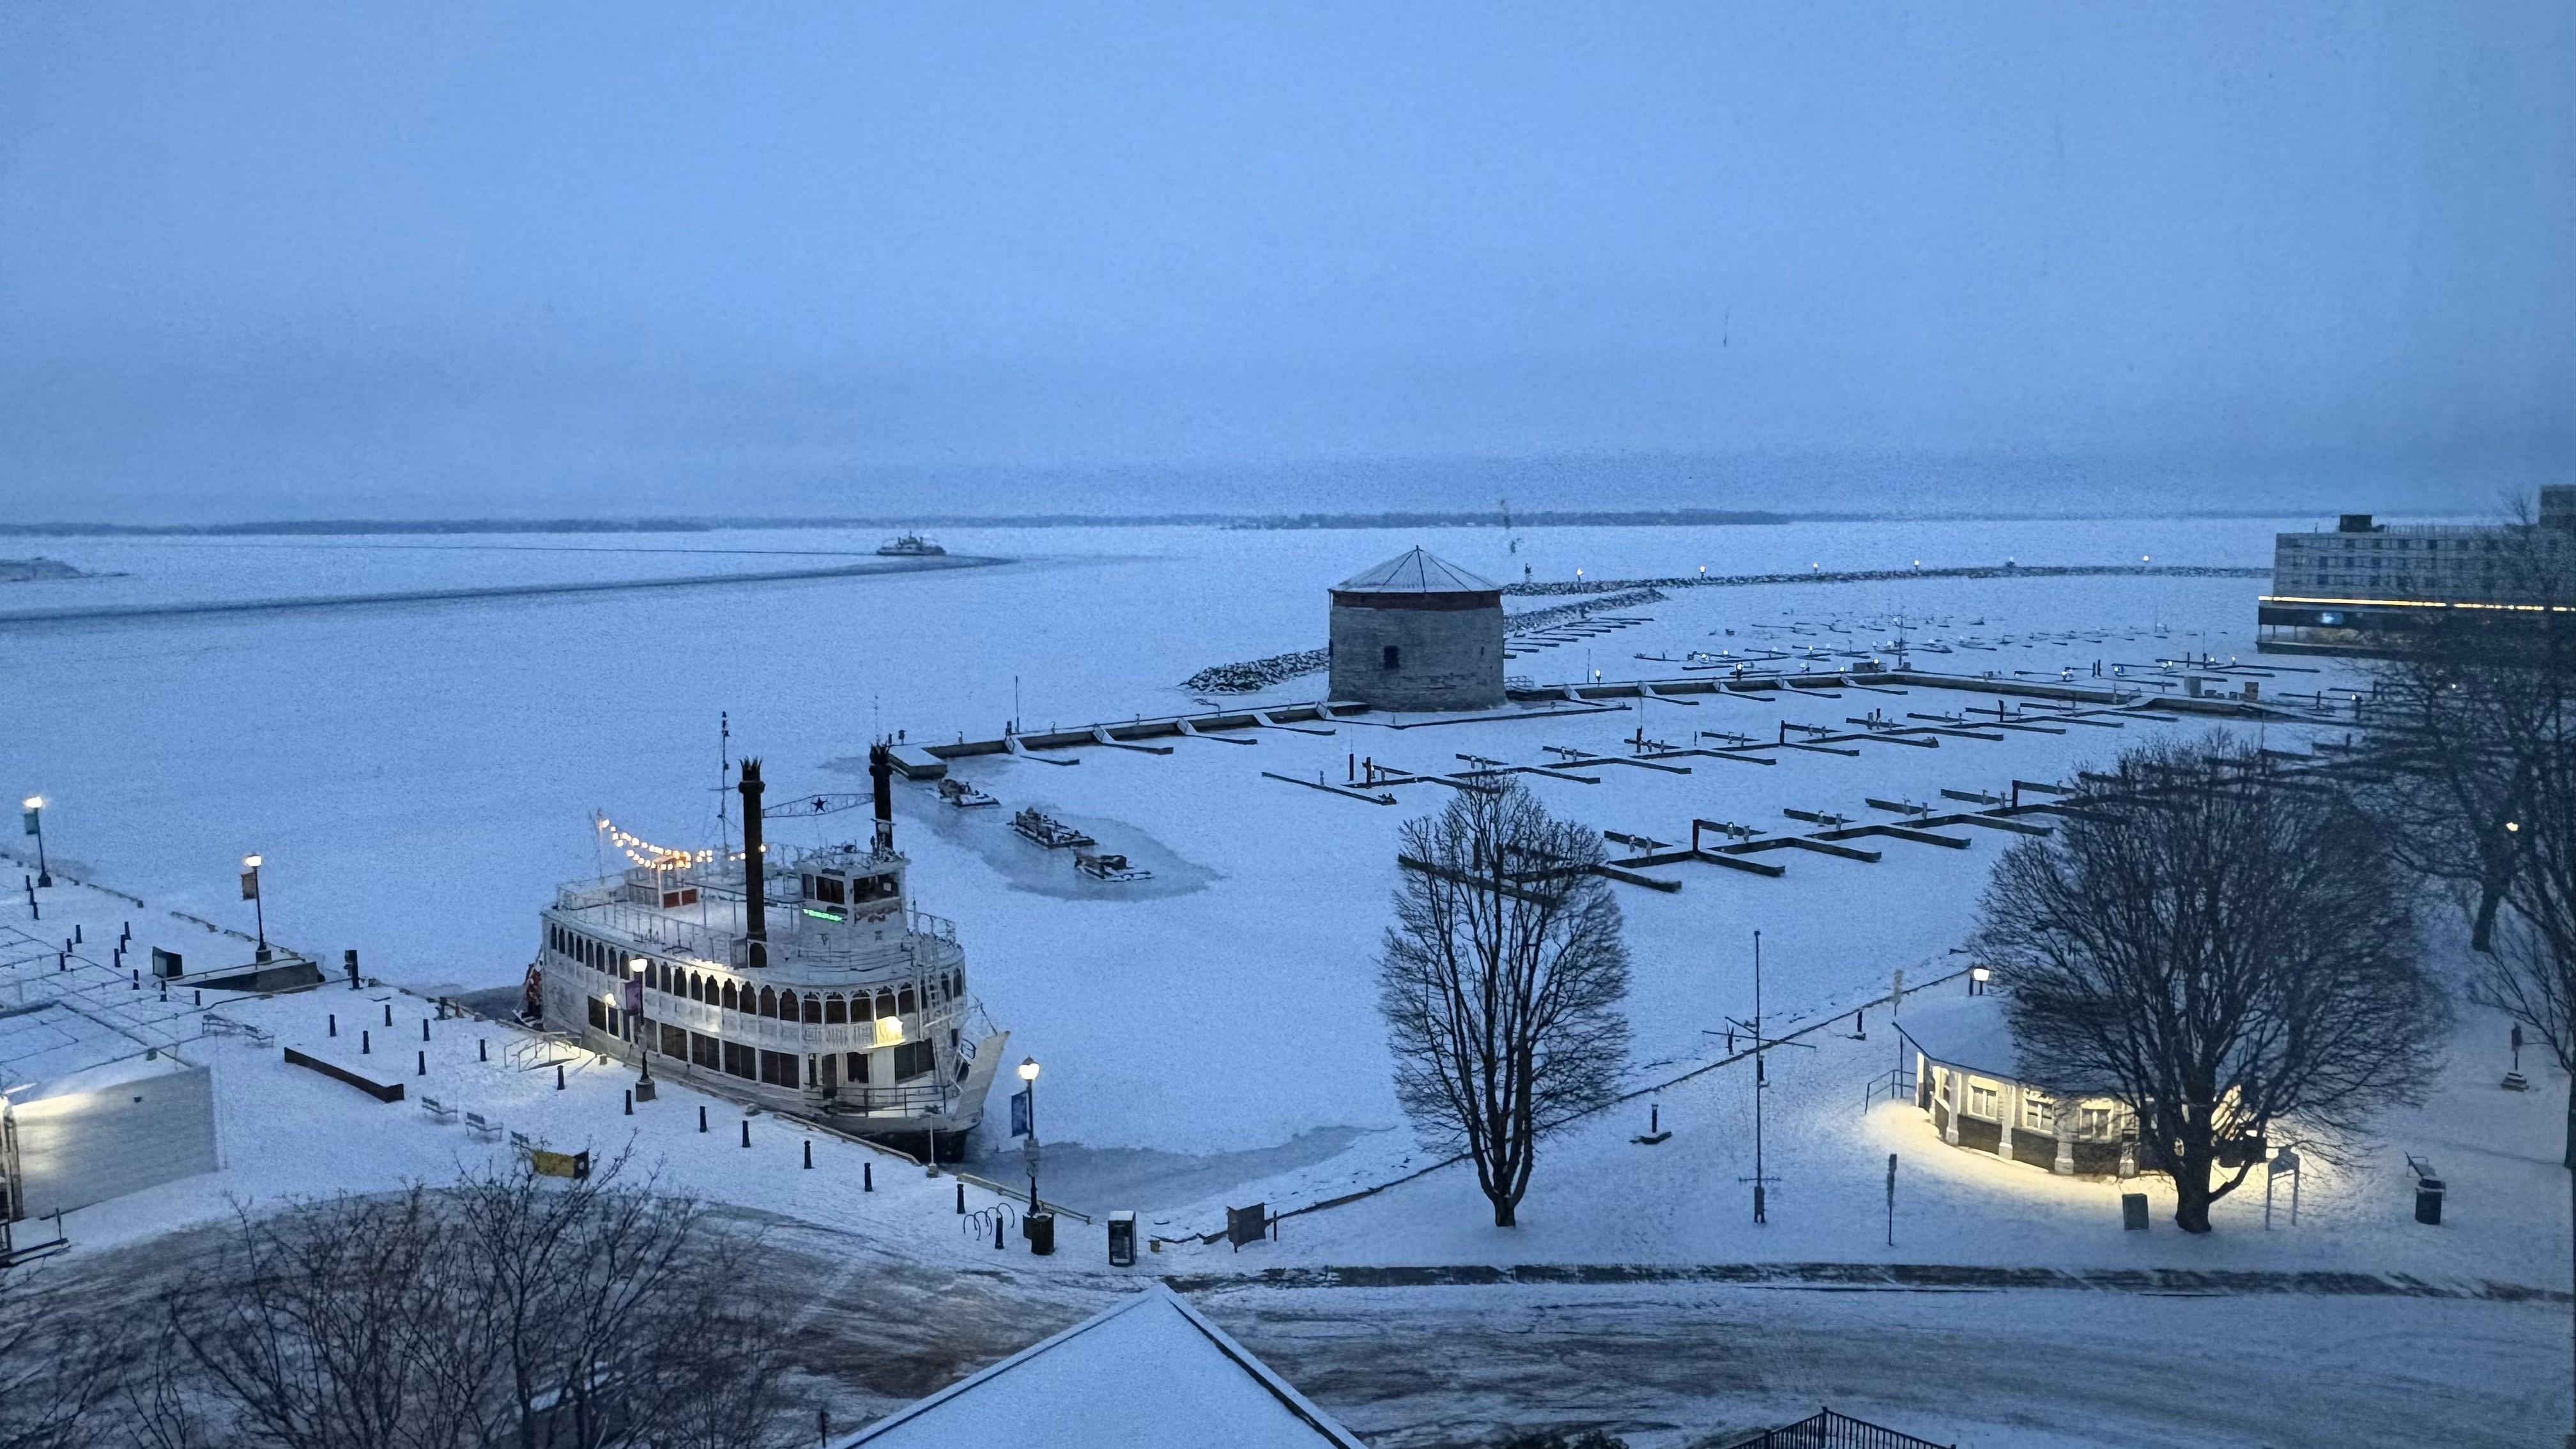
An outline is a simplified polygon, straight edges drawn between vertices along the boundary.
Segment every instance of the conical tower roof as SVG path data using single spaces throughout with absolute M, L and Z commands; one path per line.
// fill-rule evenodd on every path
M 1334 592 L 1443 594 L 1448 593 L 1497 593 L 1501 585 L 1448 563 L 1418 546 L 1394 558 L 1334 585 Z

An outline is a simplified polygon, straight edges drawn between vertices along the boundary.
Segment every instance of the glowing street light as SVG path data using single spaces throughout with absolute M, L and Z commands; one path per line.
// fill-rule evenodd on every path
M 626 1009 L 628 1030 L 638 1049 L 640 1075 L 634 1091 L 637 1102 L 654 1100 L 655 1089 L 650 1073 L 649 1059 L 653 1044 L 649 1039 L 651 1023 L 644 1011 L 643 989 L 649 979 L 650 963 L 644 956 L 629 957 L 622 1005 Z
M 240 880 L 242 898 L 254 902 L 257 937 L 256 962 L 268 962 L 272 957 L 272 951 L 265 940 L 264 925 L 264 903 L 260 886 L 260 868 L 264 860 L 259 854 L 247 854 L 242 859 L 243 870 Z
M 1018 1077 L 1026 1084 L 1022 1090 L 1026 1098 L 1026 1156 L 1030 1179 L 1028 1211 L 1033 1215 L 1040 1211 L 1037 1138 L 1035 1127 L 1035 1084 L 1040 1074 L 1040 1066 L 1033 1058 L 1025 1057 L 1016 1069 Z
M 1991 978 L 1991 971 L 1989 967 L 1978 965 L 1970 969 L 1971 995 L 1984 995 Z
M 40 796 L 28 796 L 22 802 L 23 815 L 22 820 L 24 833 L 36 837 L 39 859 L 39 868 L 36 885 L 43 888 L 50 888 L 52 884 L 47 863 L 41 822 L 44 799 Z

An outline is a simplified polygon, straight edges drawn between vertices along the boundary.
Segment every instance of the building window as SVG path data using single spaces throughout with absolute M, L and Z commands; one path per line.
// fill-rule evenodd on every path
M 863 1052 L 851 1052 L 846 1054 L 847 1070 L 846 1079 L 849 1083 L 864 1085 L 870 1080 L 870 1054 Z
M 765 1018 L 775 1018 L 779 1015 L 777 995 L 773 988 L 764 986 L 759 994 L 757 1014 Z
M 2022 1126 L 2030 1130 L 2053 1133 L 2055 1120 L 2053 1100 L 2043 1094 L 2025 1089 L 2023 1100 Z
M 929 1073 L 934 1068 L 933 1047 L 927 1040 L 901 1044 L 894 1048 L 893 1071 L 898 1082 Z
M 872 1020 L 875 1014 L 873 1003 L 870 997 L 863 993 L 856 993 L 851 997 L 850 1006 L 851 1020 L 855 1023 L 864 1023 Z
M 836 992 L 825 997 L 823 1005 L 823 1024 L 847 1024 L 847 1010 L 844 998 Z
M 1969 1115 L 1991 1120 L 2000 1120 L 2000 1097 L 1996 1088 L 1988 1084 L 1973 1082 L 1969 1085 L 1967 1110 Z
M 689 1055 L 689 1033 L 683 1028 L 665 1023 L 659 1026 L 660 1052 L 666 1056 L 687 1060 Z
M 721 1061 L 719 1039 L 692 1031 L 689 1035 L 690 1060 L 695 1066 L 718 1070 Z
M 797 1054 L 760 1050 L 758 1054 L 759 1080 L 765 1084 L 794 1090 L 801 1085 L 801 1071 Z
M 1400 654 L 1398 646 L 1388 645 L 1382 648 L 1382 669 L 1388 671 L 1397 671 L 1400 667 Z
M 595 997 L 586 998 L 589 1025 L 595 1028 L 606 1029 L 608 1025 L 605 1003 Z
M 721 986 L 721 1009 L 725 1011 L 734 1011 L 738 1009 L 736 986 L 734 982 L 727 980 Z
M 2081 1136 L 2096 1140 L 2106 1140 L 2112 1137 L 2112 1108 L 2100 1106 L 2087 1106 L 2081 1109 Z
M 756 1075 L 756 1063 L 753 1049 L 741 1043 L 726 1041 L 721 1043 L 723 1072 L 745 1079 L 753 1079 Z
M 880 990 L 876 998 L 875 1016 L 882 1018 L 896 1015 L 895 997 L 890 990 Z
M 802 998 L 802 1021 L 808 1024 L 821 1024 L 823 1020 L 823 1006 L 819 995 L 809 993 Z
M 913 985 L 907 984 L 900 989 L 897 1008 L 898 1014 L 909 1016 L 915 1013 L 917 1009 L 915 991 Z

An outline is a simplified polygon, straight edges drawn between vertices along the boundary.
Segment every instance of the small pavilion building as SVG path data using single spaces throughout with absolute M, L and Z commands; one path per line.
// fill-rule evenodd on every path
M 2065 1175 L 2135 1177 L 2137 1118 L 2130 1106 L 2107 1094 L 2059 1095 L 2027 1082 L 1999 995 L 1907 999 L 1896 1023 L 1913 1063 L 1915 1103 L 1948 1145 L 1989 1153 Z
M 1505 703 L 1503 614 L 1500 585 L 1446 562 L 1417 547 L 1332 587 L 1329 630 L 1330 698 L 1387 710 L 1442 711 L 1488 709 Z

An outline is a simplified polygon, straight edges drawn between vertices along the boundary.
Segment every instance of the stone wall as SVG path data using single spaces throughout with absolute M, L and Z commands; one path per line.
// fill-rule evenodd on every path
M 1336 602 L 1330 610 L 1330 697 L 1390 710 L 1458 710 L 1497 707 L 1505 702 L 1503 658 L 1504 616 L 1499 601 L 1470 608 L 1418 607 L 1365 607 Z M 1388 649 L 1396 650 L 1394 668 L 1386 667 Z

